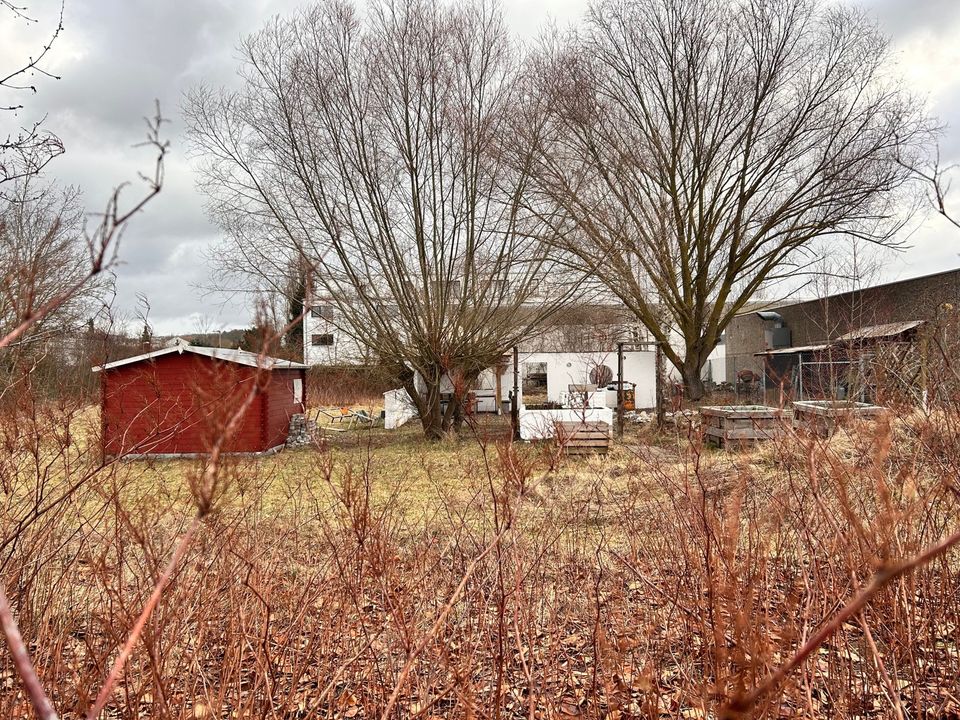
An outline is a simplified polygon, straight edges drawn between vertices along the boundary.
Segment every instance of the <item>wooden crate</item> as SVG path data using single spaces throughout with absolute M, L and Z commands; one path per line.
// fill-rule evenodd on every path
M 851 421 L 876 419 L 887 412 L 886 408 L 869 404 L 849 401 L 794 401 L 793 406 L 794 421 L 796 426 L 822 437 L 828 437 L 834 434 L 840 426 Z
M 558 422 L 556 428 L 558 441 L 562 444 L 565 452 L 570 455 L 599 453 L 606 454 L 609 450 L 611 434 L 611 426 L 603 422 Z
M 745 446 L 758 441 L 773 439 L 781 435 L 785 427 L 785 410 L 773 407 L 751 405 L 747 406 L 726 406 L 704 407 L 700 409 L 705 434 L 707 441 L 724 448 Z

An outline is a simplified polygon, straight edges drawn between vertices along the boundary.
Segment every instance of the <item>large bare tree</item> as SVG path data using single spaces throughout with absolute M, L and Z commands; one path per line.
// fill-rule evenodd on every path
M 411 395 L 428 437 L 437 437 L 457 422 L 460 399 L 484 368 L 488 368 L 566 298 L 576 281 L 556 263 L 544 233 L 550 229 L 524 206 L 523 196 L 529 179 L 530 156 L 519 143 L 526 83 L 499 10 L 488 4 L 441 5 L 430 1 L 372 2 L 363 16 L 350 4 L 330 0 L 285 20 L 277 19 L 243 44 L 242 89 L 229 93 L 199 88 L 188 97 L 186 110 L 193 139 L 203 159 L 204 184 L 211 197 L 210 209 L 231 238 L 219 256 L 226 270 L 283 291 L 285 270 L 295 263 L 308 264 L 312 296 L 321 295 L 336 307 L 336 323 L 389 370 Z M 441 414 L 441 395 L 445 387 L 455 398 Z
M 886 244 L 898 224 L 898 194 L 909 178 L 901 159 L 912 156 L 928 130 L 921 112 L 891 76 L 886 41 L 863 12 L 814 0 L 611 0 L 594 5 L 582 30 L 548 42 L 536 65 L 544 92 L 536 99 L 543 121 L 531 129 L 542 148 L 530 205 L 550 212 L 564 251 L 620 298 L 663 346 L 664 353 L 680 372 L 691 398 L 702 397 L 701 368 L 733 316 L 764 287 L 797 271 L 808 259 L 812 240 L 842 233 Z

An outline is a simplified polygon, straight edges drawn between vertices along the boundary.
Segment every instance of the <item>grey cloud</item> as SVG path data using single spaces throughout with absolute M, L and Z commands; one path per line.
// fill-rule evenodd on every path
M 218 230 L 204 216 L 202 195 L 196 190 L 194 174 L 185 152 L 179 107 L 183 93 L 196 82 L 226 83 L 236 74 L 235 48 L 243 35 L 257 29 L 267 17 L 287 4 L 262 1 L 195 0 L 189 3 L 136 0 L 68 0 L 65 18 L 64 44 L 82 51 L 81 59 L 61 64 L 62 81 L 45 84 L 33 103 L 35 111 L 48 114 L 47 125 L 63 139 L 67 152 L 52 165 L 47 175 L 60 182 L 80 186 L 89 213 L 99 212 L 115 185 L 132 180 L 124 195 L 131 202 L 142 192 L 136 173 L 151 170 L 151 151 L 132 147 L 145 136 L 144 116 L 152 114 L 157 99 L 165 118 L 164 136 L 170 143 L 163 191 L 129 224 L 120 245 L 121 266 L 117 268 L 115 307 L 128 318 L 136 311 L 138 293 L 147 296 L 151 306 L 151 321 L 160 329 L 171 332 L 195 314 L 216 318 L 219 323 L 233 326 L 247 323 L 251 312 L 246 302 L 206 295 L 200 288 L 212 285 L 206 254 L 219 238 Z
M 941 159 L 948 164 L 960 163 L 960 82 L 949 94 L 941 98 L 931 110 L 944 125 L 943 131 L 939 139 L 939 145 L 941 153 Z
M 916 32 L 925 31 L 941 38 L 954 32 L 960 19 L 960 2 L 956 0 L 869 0 L 863 5 L 875 13 L 885 30 L 896 39 L 901 39 Z
M 211 317 L 224 326 L 248 323 L 250 307 L 245 297 L 209 296 L 197 288 L 212 284 L 207 255 L 220 237 L 218 230 L 204 217 L 202 195 L 196 190 L 193 169 L 186 158 L 179 109 L 183 93 L 197 82 L 227 86 L 236 78 L 236 46 L 243 36 L 261 27 L 272 15 L 289 12 L 299 0 L 193 0 L 186 2 L 147 0 L 66 0 L 64 46 L 82 51 L 80 57 L 57 68 L 64 80 L 44 82 L 31 104 L 31 113 L 48 113 L 48 126 L 63 138 L 68 152 L 49 167 L 49 177 L 80 187 L 90 212 L 98 211 L 115 185 L 150 167 L 150 153 L 131 147 L 144 137 L 142 118 L 152 112 L 155 98 L 170 121 L 164 132 L 172 142 L 164 191 L 129 226 L 121 246 L 122 265 L 118 270 L 116 306 L 129 315 L 136 309 L 138 292 L 150 298 L 152 323 L 163 333 L 195 330 L 197 315 Z M 960 0 L 869 0 L 866 4 L 890 33 L 901 40 L 918 32 L 930 32 L 931 42 L 953 43 L 947 33 L 960 22 Z M 960 251 L 960 234 L 932 218 L 911 239 L 912 248 L 891 262 L 891 271 L 915 274 L 958 265 L 951 243 L 955 239 Z M 550 16 L 562 25 L 574 22 L 585 12 L 588 0 L 525 0 L 504 3 L 504 13 L 519 35 L 531 40 Z M 960 86 L 940 98 L 933 112 L 953 126 L 943 138 L 944 157 L 960 159 Z M 139 190 L 135 183 L 126 191 L 132 199 Z M 0 34 L 0 59 L 5 57 Z
M 66 68 L 64 80 L 49 92 L 45 100 L 55 107 L 67 107 L 99 127 L 115 125 L 126 131 L 136 126 L 145 112 L 149 112 L 155 98 L 160 97 L 168 113 L 174 112 L 182 89 L 196 69 L 219 65 L 229 59 L 244 27 L 240 19 L 248 16 L 251 3 L 231 3 L 218 0 L 194 0 L 188 3 L 138 0 L 74 1 L 67 4 L 65 27 L 81 36 L 86 54 L 74 68 Z

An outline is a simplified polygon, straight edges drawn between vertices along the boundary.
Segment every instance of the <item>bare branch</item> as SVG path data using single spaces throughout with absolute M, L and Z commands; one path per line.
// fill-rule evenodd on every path
M 904 220 L 898 200 L 910 177 L 896 159 L 913 156 L 925 139 L 928 122 L 886 70 L 887 46 L 874 24 L 861 12 L 803 0 L 776 0 L 760 3 L 729 3 L 718 0 L 608 0 L 593 7 L 583 31 L 549 39 L 533 62 L 542 91 L 532 99 L 543 122 L 529 129 L 541 150 L 528 202 L 553 224 L 562 249 L 621 300 L 659 341 L 695 399 L 702 393 L 701 367 L 733 316 L 771 280 L 788 274 L 814 239 L 850 235 L 889 245 Z M 683 338 L 680 348 L 670 342 L 673 330 Z

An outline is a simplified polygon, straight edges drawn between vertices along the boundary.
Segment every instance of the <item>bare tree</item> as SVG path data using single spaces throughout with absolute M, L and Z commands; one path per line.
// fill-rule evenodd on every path
M 158 106 L 156 116 L 148 122 L 148 138 L 145 144 L 157 151 L 153 173 L 140 175 L 146 187 L 142 195 L 127 207 L 121 205 L 121 186 L 115 189 L 107 201 L 99 223 L 91 232 L 84 232 L 86 264 L 49 285 L 41 278 L 52 269 L 40 262 L 36 268 L 22 268 L 33 275 L 19 275 L 13 279 L 22 282 L 27 289 L 24 297 L 18 297 L 14 282 L 7 278 L 5 293 L 15 299 L 11 322 L 5 323 L 0 334 L 0 358 L 4 357 L 38 325 L 60 312 L 93 282 L 116 265 L 118 241 L 124 227 L 161 190 L 167 143 L 160 140 L 159 133 L 162 120 Z M 5 581 L 0 583 L 0 628 L 12 657 L 14 667 L 38 718 L 53 720 L 58 716 L 33 664 L 27 644 L 22 636 L 7 595 Z M 192 534 L 196 531 L 203 515 L 199 514 L 157 584 L 112 671 L 105 681 L 90 717 L 98 717 L 133 646 L 139 638 L 143 625 L 155 606 Z M 43 484 L 38 484 L 36 497 L 41 499 L 16 524 L 13 533 L 4 542 L 9 542 L 42 516 L 53 512 L 69 500 L 80 485 L 90 481 L 96 471 L 87 474 L 81 471 L 77 477 L 69 477 L 67 489 L 50 497 L 43 492 Z M 58 238 L 62 219 L 56 211 L 58 203 L 47 205 L 41 202 L 38 227 L 49 229 L 40 232 L 40 248 L 50 245 L 49 238 Z M 220 441 L 211 448 L 206 475 L 214 481 L 219 472 Z M 64 236 L 66 248 L 72 244 L 68 233 Z M 46 253 L 40 252 L 33 255 L 46 261 Z M 4 385 L 0 398 L 11 389 L 9 385 Z M 68 193 L 66 205 L 58 207 L 70 207 L 71 198 Z M 35 441 L 37 447 L 41 446 L 39 434 Z M 24 232 L 23 236 L 30 237 L 33 232 Z M 55 240 L 51 246 L 56 247 L 61 243 Z M 24 223 L 24 227 L 32 227 L 33 223 Z M 31 297 L 39 291 L 42 297 Z M 5 453 L 13 454 L 9 446 Z M 226 428 L 223 437 L 231 431 Z
M 862 12 L 809 0 L 607 0 L 590 10 L 585 30 L 548 44 L 537 64 L 545 92 L 538 100 L 545 121 L 535 128 L 542 149 L 533 204 L 549 212 L 570 256 L 621 300 L 663 345 L 664 353 L 682 375 L 691 399 L 702 397 L 701 368 L 730 320 L 760 289 L 795 273 L 808 260 L 811 241 L 825 236 L 852 235 L 887 244 L 898 225 L 897 198 L 909 175 L 896 159 L 911 156 L 926 132 L 926 120 L 889 74 L 887 42 Z M 670 342 L 675 331 L 683 343 Z
M 0 136 L 0 184 L 36 174 L 52 160 L 63 152 L 63 144 L 56 135 L 42 127 L 43 117 L 21 125 L 16 130 Z M 63 29 L 63 4 L 61 2 L 58 19 L 48 39 L 36 53 L 10 67 L 0 69 L 0 90 L 6 91 L 16 98 L 11 102 L 4 97 L 0 102 L 0 110 L 17 118 L 25 108 L 19 97 L 25 93 L 37 93 L 36 76 L 60 79 L 44 68 L 44 61 Z M 5 13 L 10 21 L 29 25 L 37 23 L 27 7 L 7 0 L 0 0 L 0 16 Z
M 61 190 L 49 185 L 42 185 L 33 175 L 11 183 L 12 188 L 0 202 L 0 332 L 7 333 L 37 307 L 47 303 L 65 287 L 80 284 L 79 290 L 31 328 L 20 340 L 21 344 L 41 336 L 51 328 L 62 330 L 83 321 L 84 311 L 103 283 L 91 282 L 79 283 L 89 270 L 89 252 L 84 238 L 82 210 L 78 202 L 78 193 L 72 188 Z
M 485 3 L 442 7 L 431 1 L 375 2 L 362 17 L 352 5 L 331 0 L 286 20 L 276 20 L 242 45 L 244 87 L 236 94 L 197 89 L 187 100 L 187 114 L 193 139 L 205 162 L 203 168 L 212 213 L 231 235 L 221 255 L 225 268 L 283 291 L 286 269 L 300 262 L 309 266 L 311 295 L 323 295 L 336 307 L 336 324 L 376 357 L 410 393 L 427 435 L 435 438 L 457 423 L 459 402 L 451 402 L 441 414 L 441 389 L 450 380 L 454 399 L 462 399 L 472 382 L 565 299 L 576 283 L 557 263 L 543 237 L 549 226 L 524 209 L 523 197 L 529 178 L 530 154 L 517 144 L 526 84 L 499 10 Z

